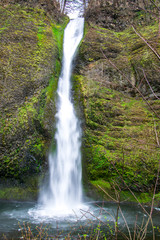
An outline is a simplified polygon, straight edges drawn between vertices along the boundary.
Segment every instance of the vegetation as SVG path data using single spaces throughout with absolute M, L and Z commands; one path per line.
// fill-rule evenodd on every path
M 145 239 L 149 223 L 152 225 L 153 239 L 155 239 L 155 228 L 158 233 L 159 229 L 154 226 L 152 220 L 153 207 L 160 205 L 159 167 L 160 151 L 159 135 L 160 131 L 160 97 L 159 92 L 160 50 L 159 5 L 158 1 L 110 1 L 90 0 L 88 9 L 85 13 L 86 17 L 85 35 L 81 45 L 73 80 L 74 98 L 77 112 L 82 121 L 83 135 L 82 139 L 83 171 L 83 179 L 86 192 L 92 196 L 115 202 L 117 206 L 117 213 L 113 220 L 114 226 L 105 223 L 104 227 L 109 231 L 104 234 L 101 221 L 92 231 L 78 235 L 77 239 L 118 239 L 118 237 L 128 239 Z M 59 4 L 54 1 L 45 2 L 38 0 L 33 3 L 28 2 L 15 0 L 12 5 L 5 1 L 0 3 L 0 35 L 1 39 L 0 54 L 2 60 L 0 64 L 0 92 L 1 96 L 0 111 L 1 124 L 0 133 L 0 147 L 1 151 L 0 166 L 1 183 L 0 194 L 0 199 L 14 199 L 29 200 L 37 197 L 38 175 L 42 175 L 47 166 L 46 156 L 54 133 L 54 122 L 57 81 L 60 71 L 61 64 L 63 31 L 68 19 L 63 17 L 60 21 Z M 147 220 L 140 226 L 135 225 L 133 235 L 125 221 L 128 232 L 125 236 L 118 226 L 118 217 L 121 212 L 121 201 L 136 201 L 147 216 Z M 50 237 L 46 228 L 37 228 L 37 235 L 32 233 L 29 225 L 21 227 L 23 239 L 41 239 Z M 151 206 L 148 212 L 141 204 L 147 204 Z M 72 239 L 72 231 L 65 239 Z M 59 239 L 60 234 L 54 238 Z
M 2 60 L 0 66 L 1 71 L 0 82 L 1 101 L 0 112 L 1 121 L 0 130 L 0 146 L 1 150 L 0 163 L 0 168 L 1 182 L 5 183 L 7 178 L 7 187 L 12 186 L 12 180 L 16 185 L 19 183 L 31 184 L 31 176 L 39 174 L 46 166 L 46 152 L 48 151 L 52 137 L 54 117 L 56 109 L 55 105 L 57 82 L 60 71 L 61 63 L 62 48 L 63 30 L 68 20 L 64 18 L 63 23 L 57 23 L 46 16 L 44 10 L 17 5 L 9 5 L 4 7 L 0 7 L 1 20 L 0 25 L 1 44 L 0 49 Z M 36 181 L 33 188 L 33 192 L 37 187 L 38 181 Z M 17 185 L 13 195 L 18 197 L 22 195 L 16 194 Z M 2 188 L 1 196 L 7 196 Z M 34 199 L 37 196 L 33 194 Z
M 80 74 L 75 75 L 74 80 L 74 84 L 81 87 L 78 100 L 83 104 L 86 125 L 83 125 L 84 132 L 83 143 L 84 169 L 88 169 L 85 175 L 86 181 L 90 180 L 93 185 L 100 190 L 97 184 L 111 193 L 114 189 L 116 183 L 121 190 L 121 196 L 123 200 L 125 192 L 129 188 L 143 196 L 140 202 L 151 202 L 153 192 L 159 167 L 159 140 L 158 140 L 160 120 L 159 119 L 159 74 L 159 60 L 156 55 L 159 51 L 159 20 L 152 15 L 149 23 L 144 22 L 146 12 L 141 11 L 141 15 L 134 15 L 134 22 L 140 24 L 133 28 L 128 21 L 127 27 L 122 31 L 123 27 L 115 28 L 105 27 L 101 20 L 104 12 L 101 4 L 102 17 L 98 12 L 93 19 L 91 14 L 86 12 L 88 25 L 86 25 L 86 33 L 79 54 Z M 156 204 L 159 204 L 158 194 L 159 186 L 158 184 Z M 109 183 L 109 188 L 103 186 L 103 182 Z M 99 19 L 98 24 L 94 24 L 97 15 Z M 149 45 L 155 49 L 155 53 L 149 46 Z M 75 88 L 76 94 L 79 92 Z M 131 196 L 130 200 L 134 200 Z M 141 18 L 141 25 L 139 21 Z

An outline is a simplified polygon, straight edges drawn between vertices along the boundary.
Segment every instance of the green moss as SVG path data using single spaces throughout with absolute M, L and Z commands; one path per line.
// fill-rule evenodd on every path
M 100 179 L 96 181 L 91 181 L 91 183 L 93 186 L 95 190 L 101 197 L 102 198 L 109 201 L 117 201 L 115 190 L 119 193 L 120 199 L 120 201 L 136 202 L 136 203 L 138 202 L 142 204 L 151 204 L 152 200 L 152 193 L 137 193 L 135 192 L 133 193 L 128 190 L 122 191 L 121 192 L 113 182 L 107 182 L 101 179 Z M 159 202 L 159 197 L 158 193 L 155 198 L 156 198 L 156 204 L 160 203 Z
M 136 202 L 138 202 L 142 204 L 151 204 L 152 198 L 152 194 L 150 193 L 134 193 L 134 195 L 132 195 L 132 193 L 128 191 L 122 191 L 121 194 L 121 199 L 122 201 L 127 199 L 129 201 L 138 203 Z
M 68 18 L 65 18 L 64 21 L 64 23 L 60 25 L 58 24 L 52 24 L 52 29 L 55 40 L 56 40 L 59 52 L 59 56 L 62 60 L 62 52 L 63 40 L 64 30 L 68 22 Z
M 155 137 L 154 126 L 154 120 L 157 127 L 157 134 L 159 134 L 159 126 L 160 122 L 143 101 L 139 98 L 137 94 L 128 82 L 128 79 L 146 95 L 150 92 L 146 83 L 141 79 L 145 79 L 141 68 L 145 69 L 148 79 L 152 85 L 154 90 L 158 89 L 158 74 L 155 65 L 159 66 L 159 63 L 152 52 L 148 47 L 136 34 L 131 27 L 122 32 L 117 32 L 96 26 L 92 25 L 87 27 L 87 29 L 85 37 L 80 48 L 81 71 L 81 75 L 74 76 L 74 88 L 77 96 L 74 98 L 82 104 L 85 119 L 82 151 L 83 155 L 83 164 L 86 170 L 85 177 L 87 176 L 89 180 L 96 188 L 99 181 L 110 182 L 110 185 L 117 184 L 121 190 L 121 197 L 124 201 L 128 196 L 130 200 L 135 201 L 134 197 L 126 191 L 126 185 L 135 192 L 140 202 L 146 203 L 151 202 L 151 198 L 157 174 L 158 164 L 160 155 Z M 159 50 L 158 27 L 158 23 L 154 22 L 151 26 L 136 27 L 141 32 L 146 39 Z M 155 100 L 150 103 L 158 114 L 159 103 Z M 114 190 L 112 186 L 109 193 L 113 194 Z M 119 72 L 116 68 L 122 71 L 123 75 Z M 149 34 L 152 30 L 154 35 Z M 141 194 L 136 193 L 141 191 Z
M 43 10 L 29 8 L 25 7 L 23 8 L 19 5 L 9 5 L 3 8 L 0 7 L 1 20 L 0 25 L 0 33 L 2 41 L 0 48 L 0 57 L 2 57 L 2 61 L 0 65 L 1 72 L 4 73 L 0 77 L 1 106 L 0 113 L 1 120 L 0 129 L 1 149 L 3 149 L 0 159 L 0 174 L 2 178 L 10 178 L 17 179 L 22 183 L 27 175 L 31 176 L 40 172 L 46 164 L 46 157 L 51 141 L 53 130 L 54 117 L 56 110 L 55 104 L 57 84 L 61 66 L 60 61 L 62 53 L 62 40 L 64 28 L 68 20 L 64 19 L 62 25 L 58 25 L 53 19 L 49 19 Z M 56 33 L 53 29 L 57 29 Z M 4 87 L 4 79 L 6 84 Z
M 110 183 L 105 181 L 101 179 L 100 179 L 96 181 L 91 181 L 92 184 L 97 187 L 99 186 L 105 190 L 112 188 L 111 187 Z
M 7 200 L 16 200 L 21 201 L 32 200 L 36 200 L 37 198 L 38 190 L 39 184 L 37 180 L 37 176 L 35 175 L 32 177 L 26 178 L 26 183 L 21 183 L 21 185 L 17 184 L 17 182 L 13 180 L 12 181 L 6 180 L 7 184 L 6 185 L 4 180 L 3 184 L 1 181 L 0 190 L 0 199 Z
M 11 200 L 17 200 L 24 201 L 34 199 L 34 201 L 37 197 L 37 190 L 33 191 L 33 189 L 25 188 L 24 189 L 22 188 L 14 187 L 16 188 L 11 187 L 13 188 L 8 188 L 0 190 L 0 199 Z
M 142 100 L 129 97 L 126 96 L 117 91 L 101 86 L 101 83 L 85 77 L 80 76 L 76 76 L 78 82 L 83 95 L 83 105 L 86 122 L 86 126 L 84 130 L 85 137 L 84 138 L 84 154 L 83 154 L 87 167 L 87 173 L 90 180 L 98 181 L 100 180 L 112 182 L 116 181 L 123 189 L 124 185 L 124 181 L 133 191 L 140 191 L 144 192 L 150 190 L 154 187 L 155 178 L 157 171 L 159 159 L 159 151 L 156 147 L 155 136 L 153 129 L 154 127 L 154 123 L 152 115 Z

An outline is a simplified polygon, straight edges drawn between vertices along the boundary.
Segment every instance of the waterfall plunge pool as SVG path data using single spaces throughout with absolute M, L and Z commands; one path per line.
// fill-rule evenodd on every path
M 78 209 L 74 209 L 67 213 L 62 210 L 58 212 L 53 209 L 47 211 L 47 207 L 38 206 L 37 203 L 31 202 L 18 202 L 0 201 L 0 239 L 25 239 L 25 237 L 32 240 L 33 236 L 40 240 L 40 233 L 41 235 L 41 239 L 65 239 L 65 237 L 69 235 L 72 239 L 79 239 L 84 236 L 83 239 L 88 236 L 86 239 L 92 239 L 99 233 L 102 237 L 98 239 L 104 239 L 109 236 L 114 234 L 115 224 L 115 220 L 117 212 L 117 204 L 110 202 L 87 202 Z M 126 221 L 132 234 L 136 223 L 137 232 L 142 225 L 144 227 L 148 219 L 147 215 L 143 211 L 141 207 L 135 204 L 127 203 L 120 204 L 122 215 L 119 210 L 118 225 L 120 230 L 128 236 L 128 234 L 125 222 Z M 156 239 L 160 239 L 160 233 L 157 228 L 160 227 L 160 209 L 154 209 L 153 214 L 153 223 L 156 234 Z M 152 227 L 149 223 L 146 239 L 150 240 L 153 239 L 152 232 Z M 149 212 L 150 208 L 146 207 L 145 209 Z M 117 239 L 124 239 L 123 236 Z

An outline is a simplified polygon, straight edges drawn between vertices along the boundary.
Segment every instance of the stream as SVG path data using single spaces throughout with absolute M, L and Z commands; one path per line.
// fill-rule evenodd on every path
M 38 236 L 40 231 L 42 235 L 42 239 L 50 238 L 51 239 L 56 239 L 57 236 L 59 240 L 60 239 L 65 239 L 68 233 L 72 239 L 78 239 L 77 236 L 81 237 L 84 236 L 88 236 L 88 239 L 93 239 L 99 228 L 101 232 L 101 239 L 105 239 L 104 236 L 106 237 L 114 234 L 115 221 L 115 217 L 117 212 L 117 204 L 110 202 L 97 202 L 92 201 L 84 202 L 80 209 L 75 209 L 65 214 L 57 215 L 50 211 L 50 215 L 46 215 L 46 212 L 38 206 L 36 202 L 14 202 L 0 201 L 0 239 L 6 239 L 2 237 L 5 236 L 7 237 L 7 240 L 14 239 L 20 239 L 25 236 L 29 236 L 29 228 L 32 233 L 32 237 Z M 143 224 L 147 222 L 148 218 L 141 208 L 138 204 L 124 203 L 119 206 L 121 206 L 122 214 L 119 212 L 118 225 L 120 230 L 128 236 L 129 236 L 125 222 L 126 221 L 131 232 L 133 234 L 135 222 L 137 226 L 137 231 Z M 156 237 L 157 240 L 160 239 L 160 232 L 157 231 L 157 227 L 160 226 L 160 209 L 154 209 L 153 214 L 153 223 L 155 227 Z M 147 234 L 147 238 L 144 238 L 149 240 L 153 239 L 152 234 L 152 227 L 149 223 Z M 124 239 L 120 234 L 118 239 Z M 146 207 L 146 209 L 149 213 L 149 208 Z

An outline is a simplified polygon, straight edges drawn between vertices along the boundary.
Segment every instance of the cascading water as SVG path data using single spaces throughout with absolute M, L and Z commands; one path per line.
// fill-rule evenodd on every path
M 43 190 L 40 195 L 40 204 L 47 206 L 48 209 L 53 209 L 64 212 L 78 207 L 81 203 L 82 198 L 81 173 L 81 154 L 80 150 L 81 144 L 80 138 L 81 136 L 81 132 L 78 120 L 75 113 L 73 104 L 71 100 L 71 77 L 72 63 L 78 46 L 83 36 L 84 18 L 80 17 L 77 17 L 77 9 L 71 15 L 73 19 L 71 19 L 66 28 L 64 33 L 63 52 L 63 58 L 61 76 L 60 74 L 58 89 L 57 91 L 58 95 L 58 110 L 56 115 L 57 121 L 57 130 L 55 135 L 56 145 L 57 145 L 55 153 L 50 153 L 49 158 L 49 185 L 48 189 Z M 71 13 L 70 10 L 68 15 Z

